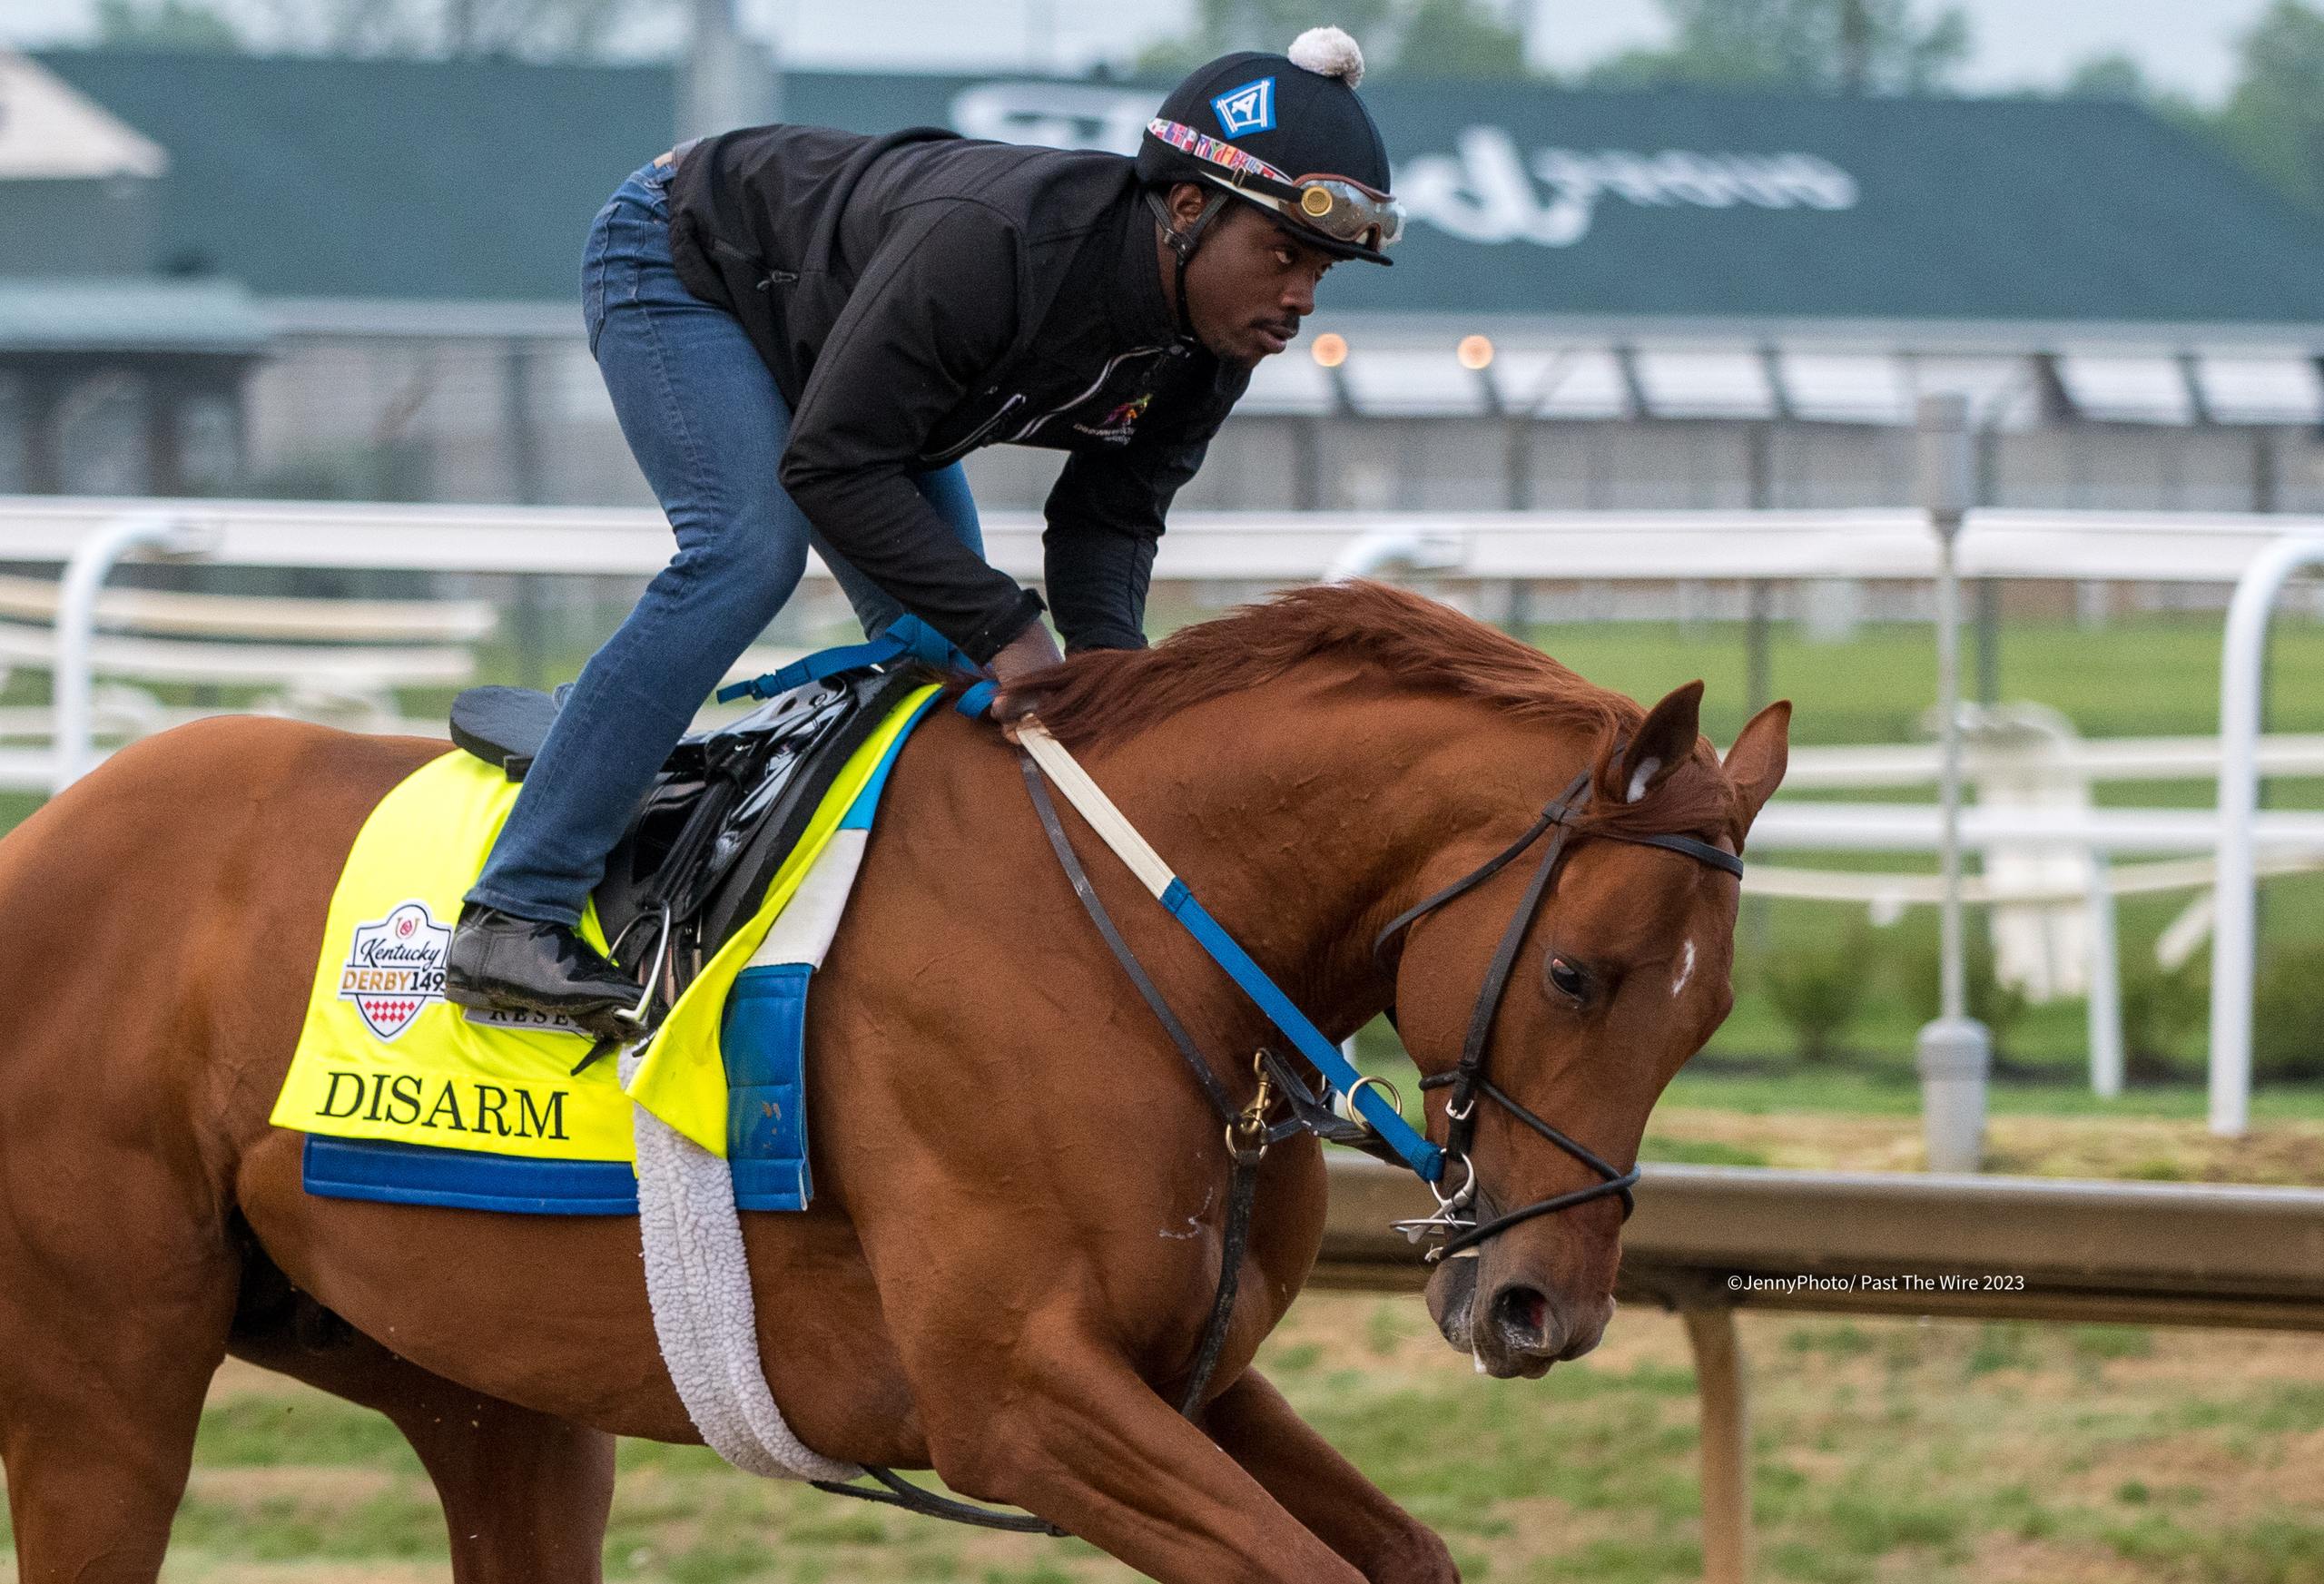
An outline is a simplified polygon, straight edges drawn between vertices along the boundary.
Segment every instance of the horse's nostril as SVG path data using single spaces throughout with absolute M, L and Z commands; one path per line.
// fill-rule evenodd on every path
M 1494 1301 L 1492 1315 L 1505 1342 L 1513 1351 L 1532 1352 L 1544 1350 L 1549 1343 L 1550 1304 L 1545 1294 L 1529 1286 L 1514 1284 L 1502 1289 Z

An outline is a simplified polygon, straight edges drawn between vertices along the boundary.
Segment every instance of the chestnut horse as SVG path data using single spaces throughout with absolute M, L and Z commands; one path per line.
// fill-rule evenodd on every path
M 443 744 L 228 717 L 140 742 L 37 812 L 0 849 L 0 1444 L 24 1580 L 152 1580 L 162 1560 L 210 1376 L 229 1353 L 383 1411 L 414 1443 L 446 1505 L 457 1580 L 596 1579 L 616 1435 L 698 1441 L 655 1348 L 634 1222 L 390 1205 L 311 1197 L 301 1189 L 300 1137 L 266 1121 L 296 1041 L 335 877 L 368 811 Z M 1325 1214 L 1321 1148 L 1304 1136 L 1266 1156 L 1232 1328 L 1198 1423 L 1174 1411 L 1218 1280 L 1226 1147 L 1207 1102 L 1084 916 L 1044 839 L 1001 732 L 940 709 L 903 750 L 848 914 L 817 979 L 812 1030 L 812 1208 L 744 1217 L 768 1382 L 801 1439 L 837 1460 L 936 1471 L 958 1491 L 1028 1509 L 1162 1581 L 1453 1579 L 1448 1550 L 1296 1418 L 1249 1362 L 1309 1273 Z M 1389 970 L 1370 951 L 1380 926 L 1502 848 L 1563 784 L 1588 772 L 1597 793 L 1515 962 L 1488 1055 L 1499 1086 L 1611 1163 L 1630 1162 L 1659 1091 L 1726 1015 L 1738 890 L 1732 876 L 1665 849 L 1588 838 L 1590 830 L 1683 832 L 1736 851 L 1785 765 L 1787 705 L 1760 713 L 1721 762 L 1698 734 L 1698 684 L 1644 711 L 1482 625 L 1393 588 L 1313 588 L 1186 630 L 1149 651 L 1084 654 L 1019 690 L 1231 931 L 1334 1039 L 1391 1007 L 1423 1073 L 1452 1065 L 1486 966 L 1526 884 L 1519 864 L 1423 920 Z M 1530 1375 L 1592 1347 L 1609 1318 L 1621 1210 L 1602 1198 L 1515 1226 L 1436 1274 L 1427 1301 L 1445 1336 L 1496 1376 Z M 1265 1029 L 1246 1000 L 1078 821 L 1072 836 L 1108 908 L 1241 1104 Z M 1471 1146 L 1486 1214 L 1593 1181 L 1577 1159 L 1487 1107 Z

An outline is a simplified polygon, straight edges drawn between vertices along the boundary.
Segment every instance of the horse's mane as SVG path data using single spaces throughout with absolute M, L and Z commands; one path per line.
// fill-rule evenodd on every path
M 1149 649 L 1087 652 L 1028 679 L 1019 688 L 1051 733 L 1076 748 L 1127 738 L 1192 706 L 1275 680 L 1304 663 L 1332 657 L 1353 662 L 1392 688 L 1433 693 L 1484 703 L 1512 718 L 1577 733 L 1590 742 L 1594 789 L 1588 824 L 1603 829 L 1734 834 L 1734 795 L 1714 756 L 1699 744 L 1689 767 L 1669 776 L 1642 801 L 1630 804 L 1615 781 L 1619 748 L 1640 725 L 1646 712 L 1630 698 L 1590 683 L 1543 653 L 1441 604 L 1385 584 L 1363 580 L 1296 588 L 1177 631 Z

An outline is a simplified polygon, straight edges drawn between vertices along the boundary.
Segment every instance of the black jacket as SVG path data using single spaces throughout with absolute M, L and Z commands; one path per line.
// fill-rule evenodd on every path
M 872 139 L 819 128 L 776 125 L 727 133 L 688 152 L 671 185 L 671 246 L 678 274 L 692 293 L 736 315 L 794 411 L 781 482 L 838 553 L 980 662 L 1037 618 L 1041 601 L 960 545 L 915 489 L 913 477 L 987 444 L 1020 443 L 1072 452 L 1046 505 L 1045 560 L 1056 621 L 1068 648 L 1138 647 L 1150 566 L 1170 498 L 1192 474 L 1249 375 L 1179 339 L 1161 287 L 1154 222 L 1127 157 L 972 142 L 927 128 Z

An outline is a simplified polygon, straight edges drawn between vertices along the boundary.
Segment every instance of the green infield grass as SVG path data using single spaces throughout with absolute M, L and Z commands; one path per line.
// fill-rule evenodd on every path
M 2317 1456 L 2324 1447 L 2324 1353 L 2314 1338 L 2137 1328 L 1810 1318 L 1746 1313 L 1738 1321 L 1748 1365 L 1758 1573 L 1768 1584 L 2314 1584 L 2324 1576 L 2324 1510 L 2315 1500 Z M 1262 1365 L 1334 1444 L 1448 1540 L 1472 1584 L 1679 1584 L 1701 1577 L 1697 1410 L 1691 1359 L 1674 1317 L 1625 1308 L 1598 1352 L 1535 1382 L 1486 1381 L 1435 1335 L 1417 1298 L 1317 1293 L 1302 1300 L 1264 1353 Z M 438 1584 L 448 1576 L 443 1525 L 419 1463 L 376 1415 L 235 1365 L 215 1386 L 163 1579 L 263 1584 Z M 604 1560 L 608 1579 L 694 1584 L 1111 1584 L 1136 1577 L 1084 1543 L 966 1530 L 739 1474 L 702 1450 L 625 1442 Z

